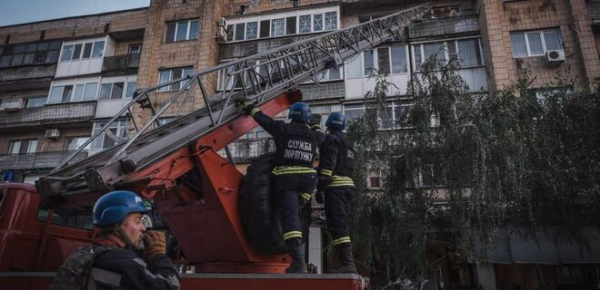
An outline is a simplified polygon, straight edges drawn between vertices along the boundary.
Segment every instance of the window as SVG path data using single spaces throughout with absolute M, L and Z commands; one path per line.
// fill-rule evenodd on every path
M 31 154 L 35 153 L 37 150 L 38 139 L 29 139 L 27 140 L 14 140 L 10 142 L 9 150 L 8 154 L 16 155 Z
M 434 7 L 427 13 L 423 16 L 423 19 L 436 19 L 441 18 L 452 17 L 461 15 L 461 9 L 460 5 L 452 5 L 450 6 Z
M 193 68 L 191 67 L 185 67 L 183 68 L 176 68 L 164 70 L 160 70 L 159 84 L 167 83 L 171 81 L 185 77 L 194 75 Z M 188 81 L 183 79 L 183 81 L 166 86 L 159 89 L 159 91 L 165 91 L 178 90 Z
M 100 100 L 109 100 L 122 99 L 123 95 L 124 87 L 124 83 L 122 82 L 117 82 L 113 83 L 106 83 L 101 86 Z
M 444 42 L 427 43 L 414 45 L 412 46 L 413 52 L 413 62 L 415 71 L 420 71 L 422 64 L 431 58 L 435 59 L 438 66 L 445 66 L 449 61 L 457 61 L 457 65 L 463 68 L 478 66 L 484 65 L 482 52 L 479 40 L 479 38 L 468 39 L 452 40 Z
M 82 101 L 95 100 L 98 83 L 96 82 L 89 82 L 91 83 L 78 84 L 75 86 L 73 85 L 55 86 L 52 87 L 50 93 L 49 104 L 60 103 L 64 103 Z
M 32 97 L 28 98 L 26 102 L 27 104 L 26 108 L 31 108 L 44 106 L 47 100 L 47 97 L 45 96 L 41 96 L 39 97 Z
M 90 231 L 93 230 L 92 215 L 92 209 L 90 208 L 83 209 L 79 208 L 71 208 L 67 209 L 58 209 L 53 212 L 51 219 L 51 223 L 56 225 L 63 226 L 78 228 L 88 230 Z M 38 211 L 37 216 L 38 221 L 46 222 L 48 215 L 48 210 L 40 207 Z
M 389 74 L 390 72 L 393 74 L 406 74 L 408 70 L 407 65 L 407 53 L 405 45 L 396 45 L 389 47 L 380 47 L 374 50 L 367 50 L 359 57 L 358 57 L 346 64 L 346 74 L 348 79 L 367 77 L 375 74 L 379 71 Z
M 97 41 L 95 42 L 90 42 L 75 44 L 64 45 L 62 50 L 62 54 L 60 60 L 62 62 L 72 61 L 76 61 L 84 59 L 95 58 L 99 58 L 103 56 L 105 41 Z
M 554 29 L 552 30 L 521 32 L 514 32 L 510 34 L 510 38 L 513 56 L 515 58 L 537 56 L 543 55 L 550 50 L 561 50 L 563 49 L 560 35 L 558 30 Z
M 349 124 L 360 119 L 364 116 L 365 110 L 363 105 L 346 105 L 344 109 L 344 115 L 347 122 Z
M 60 42 L 36 42 L 38 43 L 21 44 L 23 45 L 6 46 L 0 47 L 0 68 L 10 67 L 11 66 L 36 65 L 50 63 L 54 63 L 58 61 L 58 54 L 60 47 Z
M 246 35 L 245 39 L 256 39 L 258 35 L 258 22 L 251 22 L 246 24 Z
M 127 99 L 133 98 L 134 93 L 136 88 L 136 81 L 132 81 L 134 82 L 128 82 L 127 85 L 126 89 L 125 98 L 129 98 Z
M 97 58 L 102 57 L 104 49 L 104 41 L 100 41 L 94 43 L 92 51 L 92 58 Z
M 312 15 L 301 15 L 299 18 L 299 33 L 310 33 L 312 29 L 311 28 L 312 19 Z
M 325 13 L 325 30 L 332 30 L 337 29 L 337 12 L 327 12 L 329 13 Z
M 333 30 L 338 29 L 338 11 L 313 14 L 307 14 L 303 11 L 295 11 L 293 12 L 259 16 L 257 21 L 256 19 L 241 21 L 237 20 L 231 21 L 227 28 L 227 41 L 239 41 L 255 39 L 259 38 L 276 37 L 288 35 L 317 32 L 327 30 Z M 268 18 L 273 16 L 273 19 Z
M 90 136 L 85 136 L 83 137 L 68 137 L 66 140 L 66 151 L 74 151 L 81 147 L 85 142 L 89 140 Z M 91 146 L 89 143 L 84 149 L 89 150 Z
M 284 18 L 280 18 L 282 19 L 273 19 L 271 22 L 271 35 L 272 37 L 281 36 L 285 35 L 285 31 L 284 26 L 285 25 Z
M 82 59 L 89 59 L 91 56 L 92 49 L 93 45 L 93 43 L 89 42 L 91 43 L 86 43 L 84 44 L 84 48 L 83 52 Z
M 128 124 L 127 120 L 120 120 L 112 123 L 109 128 L 98 136 L 92 143 L 92 149 L 105 149 L 113 147 L 115 145 L 123 143 L 127 141 Z M 101 122 L 94 124 L 94 134 L 101 131 L 102 127 L 106 125 L 106 123 Z
M 83 100 L 94 100 L 96 99 L 98 83 L 94 82 L 93 83 L 89 83 L 85 84 L 85 88 L 83 96 Z
M 199 25 L 199 20 L 186 20 L 182 21 L 171 22 L 167 23 L 167 28 L 165 40 L 166 43 L 170 43 L 175 42 L 189 40 L 198 39 Z
M 380 176 L 369 176 L 369 188 L 381 188 L 381 180 Z
M 128 54 L 132 55 L 133 54 L 141 54 L 142 44 L 137 43 L 139 44 L 133 44 L 129 45 Z

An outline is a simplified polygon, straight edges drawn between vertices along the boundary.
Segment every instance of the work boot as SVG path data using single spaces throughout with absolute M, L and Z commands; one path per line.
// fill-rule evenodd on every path
M 341 267 L 332 271 L 332 273 L 348 273 L 357 274 L 357 270 L 356 270 L 353 258 L 351 243 L 345 243 L 335 246 L 339 253 L 339 258 L 341 263 Z
M 292 258 L 292 261 L 290 265 L 285 271 L 287 273 L 308 273 L 306 265 L 304 261 L 304 249 L 301 244 L 301 239 L 294 239 L 286 242 L 286 249 L 288 253 Z

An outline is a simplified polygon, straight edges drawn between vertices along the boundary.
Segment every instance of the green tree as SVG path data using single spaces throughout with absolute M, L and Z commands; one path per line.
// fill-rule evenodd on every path
M 529 71 L 523 70 L 514 84 L 495 93 L 471 94 L 465 82 L 457 73 L 458 61 L 440 67 L 433 59 L 422 65 L 420 73 L 413 75 L 408 92 L 412 106 L 409 117 L 397 121 L 393 130 L 381 130 L 381 124 L 389 117 L 386 108 L 387 90 L 392 85 L 383 74 L 378 75 L 376 88 L 365 97 L 365 116 L 349 125 L 348 135 L 356 147 L 359 167 L 354 176 L 357 187 L 351 215 L 352 238 L 365 255 L 366 264 L 392 281 L 402 278 L 424 278 L 428 267 L 424 251 L 429 240 L 442 240 L 468 256 L 478 258 L 488 249 L 495 247 L 499 228 L 510 225 L 528 232 L 551 227 L 567 238 L 578 239 L 579 229 L 600 226 L 600 96 L 596 93 L 575 90 L 572 81 L 558 75 L 556 82 L 545 87 L 533 89 Z M 374 170 L 382 170 L 384 183 L 381 189 L 367 188 L 367 175 Z

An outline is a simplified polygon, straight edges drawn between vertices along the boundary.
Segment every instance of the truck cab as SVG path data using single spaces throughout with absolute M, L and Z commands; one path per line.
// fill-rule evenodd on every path
M 82 209 L 52 210 L 47 209 L 41 201 L 41 197 L 34 186 L 30 184 L 14 183 L 1 183 L 0 188 L 0 272 L 28 272 L 32 271 L 53 272 L 57 271 L 63 261 L 76 249 L 90 243 L 97 234 L 93 229 L 91 209 L 86 210 Z

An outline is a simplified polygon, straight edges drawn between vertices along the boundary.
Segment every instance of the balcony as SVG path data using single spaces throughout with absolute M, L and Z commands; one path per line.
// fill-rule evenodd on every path
M 248 162 L 252 159 L 269 152 L 275 152 L 275 144 L 273 139 L 269 138 L 254 140 L 239 140 L 229 145 L 229 149 L 235 162 Z M 224 149 L 219 152 L 223 157 L 226 157 Z
M 294 43 L 316 36 L 318 34 L 302 34 L 300 35 L 291 35 L 272 38 L 250 40 L 246 41 L 232 42 L 225 43 L 221 45 L 220 54 L 220 59 L 227 59 L 240 58 L 251 55 L 271 49 Z
M 600 2 L 588 1 L 586 1 L 588 12 L 593 23 L 596 23 L 600 21 Z
M 105 57 L 103 63 L 102 72 L 121 72 L 126 71 L 124 72 L 135 70 L 139 67 L 140 58 L 140 54 L 132 54 L 128 55 L 124 55 Z
M 480 28 L 478 20 L 478 15 L 464 15 L 466 16 L 461 16 L 442 18 L 430 20 L 424 20 L 420 22 L 414 22 L 409 27 L 409 36 L 411 39 L 420 38 L 424 38 L 444 36 L 459 34 L 479 34 Z
M 4 92 L 26 89 L 26 90 L 49 88 L 53 76 L 57 66 L 56 64 L 51 64 L 49 65 L 39 65 L 27 66 L 13 67 L 0 69 L 0 86 Z
M 3 170 L 29 170 L 36 169 L 53 168 L 59 166 L 61 162 L 73 153 L 72 151 L 60 151 L 58 152 L 47 152 L 19 155 L 0 155 L 0 167 Z M 88 156 L 88 152 L 81 152 L 70 161 L 70 164 L 84 160 Z
M 11 129 L 20 130 L 24 127 L 41 126 L 49 124 L 59 124 L 79 122 L 90 122 L 95 113 L 96 107 L 96 101 L 86 102 L 68 103 L 52 105 L 47 105 L 42 107 L 21 109 L 14 112 L 4 111 L 0 111 L 0 129 L 6 131 Z

